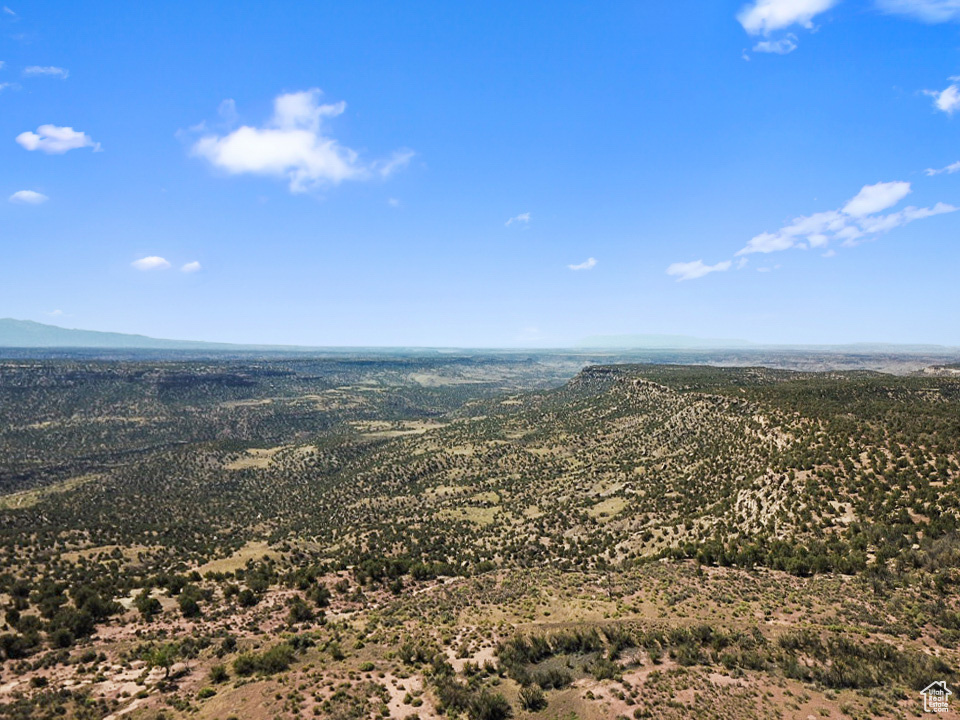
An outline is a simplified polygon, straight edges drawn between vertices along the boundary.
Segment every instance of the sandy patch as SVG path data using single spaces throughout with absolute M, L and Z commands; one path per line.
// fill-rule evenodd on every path
M 232 572 L 244 568 L 249 560 L 260 560 L 265 556 L 274 558 L 278 557 L 278 553 L 270 548 L 268 543 L 260 541 L 251 541 L 227 558 L 212 560 L 196 568 L 201 575 L 205 575 L 207 572 L 222 573 Z
M 245 454 L 239 458 L 224 465 L 224 468 L 230 470 L 239 470 L 255 468 L 262 469 L 269 466 L 274 456 L 286 446 L 280 446 L 272 448 L 253 448 L 246 450 Z

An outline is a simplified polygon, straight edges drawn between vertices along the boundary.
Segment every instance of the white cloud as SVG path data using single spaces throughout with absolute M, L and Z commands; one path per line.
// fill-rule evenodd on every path
M 46 313 L 46 314 L 52 317 L 61 317 L 65 315 L 64 311 L 61 309 L 55 309 L 53 310 Z
M 41 193 L 29 190 L 22 190 L 14 193 L 9 197 L 9 201 L 14 203 L 21 204 L 39 205 L 47 201 L 49 197 Z
M 731 260 L 720 262 L 714 265 L 706 265 L 700 260 L 691 262 L 680 262 L 671 264 L 666 271 L 667 275 L 676 276 L 678 282 L 681 281 L 699 278 L 713 272 L 720 272 L 729 270 L 732 264 Z
M 798 48 L 796 35 L 791 33 L 779 40 L 766 40 L 757 42 L 752 49 L 756 52 L 771 53 L 784 55 L 792 52 Z
M 833 7 L 840 0 L 758 0 L 743 7 L 736 18 L 748 33 L 756 35 L 760 34 L 767 35 L 771 32 L 798 24 L 808 29 L 813 27 L 812 21 L 815 16 Z
M 939 110 L 951 115 L 958 109 L 960 109 L 960 85 L 955 82 L 946 88 L 940 91 L 930 90 L 924 90 L 923 93 L 934 98 L 934 106 Z
M 929 208 L 920 208 L 909 206 L 898 212 L 885 215 L 863 218 L 860 222 L 860 228 L 864 234 L 875 234 L 885 232 L 917 220 L 955 211 L 959 209 L 942 201 Z M 851 237 L 845 244 L 854 244 L 858 237 Z
M 396 198 L 388 198 L 387 203 L 390 207 L 397 208 L 401 207 L 401 201 Z
M 859 217 L 875 213 L 893 206 L 899 202 L 911 192 L 911 187 L 909 182 L 895 181 L 897 182 L 880 182 L 873 185 L 864 186 L 859 193 L 844 206 L 842 212 L 852 216 Z
M 799 217 L 775 232 L 764 232 L 754 237 L 736 255 L 741 256 L 754 253 L 769 253 L 795 248 L 824 248 L 832 241 L 838 241 L 847 246 L 855 245 L 875 235 L 885 232 L 917 220 L 957 210 L 954 206 L 941 202 L 930 208 L 920 208 L 909 206 L 900 211 L 886 214 L 878 214 L 900 202 L 912 190 L 908 182 L 881 182 L 873 185 L 864 186 L 856 196 L 846 203 L 842 209 L 818 213 Z
M 0 84 L 0 91 L 2 91 L 7 88 L 16 88 L 16 83 L 4 82 Z
M 66 80 L 69 76 L 69 71 L 63 68 L 52 66 L 29 66 L 23 69 L 23 75 L 28 76 L 44 76 L 57 77 Z
M 376 175 L 387 177 L 408 162 L 413 154 L 411 150 L 400 150 L 388 159 L 366 165 L 359 158 L 358 153 L 325 134 L 323 124 L 326 119 L 341 115 L 346 109 L 346 103 L 320 104 L 320 89 L 285 94 L 275 97 L 273 117 L 262 127 L 242 126 L 225 135 L 208 134 L 200 138 L 191 149 L 193 155 L 204 158 L 214 166 L 231 174 L 256 174 L 286 178 L 291 192 L 302 193 L 324 184 L 337 184 L 345 180 L 361 180 Z M 230 116 L 235 107 L 221 105 L 221 116 Z
M 6 14 L 16 17 L 17 14 L 11 9 L 7 6 L 3 6 L 3 12 Z
M 765 253 L 788 249 L 796 244 L 800 238 L 815 237 L 819 243 L 819 238 L 828 232 L 837 232 L 843 228 L 845 222 L 839 211 L 829 211 L 807 216 L 802 216 L 794 219 L 792 223 L 775 233 L 764 232 L 752 238 L 747 247 L 741 250 L 737 255 L 743 255 L 756 252 Z
M 507 227 L 515 223 L 529 223 L 531 219 L 531 212 L 526 212 L 518 215 L 507 220 L 505 224 Z
M 960 0 L 877 0 L 877 5 L 884 11 L 894 14 L 908 15 L 929 23 L 940 23 L 960 19 Z
M 179 269 L 185 273 L 194 273 L 200 271 L 202 268 L 201 264 L 197 261 L 193 261 L 185 264 Z
M 163 258 L 158 256 L 148 256 L 134 261 L 130 264 L 135 268 L 142 271 L 159 270 L 169 269 L 171 266 L 170 262 Z
M 585 261 L 581 263 L 577 264 L 572 264 L 568 265 L 568 268 L 573 271 L 590 270 L 597 265 L 597 261 L 594 257 L 590 257 Z
M 403 149 L 394 152 L 389 159 L 377 161 L 372 164 L 373 169 L 383 178 L 386 178 L 408 165 L 410 160 L 414 157 L 415 153 L 407 149 Z
M 752 238 L 746 247 L 740 250 L 736 255 L 743 255 L 756 252 L 765 253 L 773 252 L 787 249 L 794 246 L 794 240 L 790 235 L 779 233 L 772 233 L 764 232 Z
M 86 147 L 91 147 L 96 151 L 100 151 L 100 144 L 95 142 L 85 133 L 76 131 L 69 127 L 61 127 L 49 124 L 39 126 L 36 132 L 24 132 L 16 137 L 16 142 L 29 151 L 39 150 L 48 154 L 62 154 L 74 149 Z
M 218 114 L 223 121 L 229 125 L 233 125 L 240 119 L 236 109 L 236 102 L 232 99 L 226 99 L 222 101 L 218 107 Z
M 942 168 L 937 169 L 929 168 L 924 171 L 927 176 L 934 176 L 945 173 L 948 174 L 952 174 L 960 171 L 960 160 Z

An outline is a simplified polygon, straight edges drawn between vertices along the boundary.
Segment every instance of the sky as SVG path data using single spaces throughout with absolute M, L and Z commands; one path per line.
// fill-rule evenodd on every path
M 0 23 L 0 317 L 177 339 L 332 346 L 564 347 L 592 335 L 654 333 L 784 343 L 898 342 L 960 345 L 960 0 L 635 0 L 631 2 L 249 2 L 82 3 L 6 0 Z

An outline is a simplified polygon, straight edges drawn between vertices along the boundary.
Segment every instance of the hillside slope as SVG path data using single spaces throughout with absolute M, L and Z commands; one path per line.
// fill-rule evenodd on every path
M 960 661 L 960 539 L 960 377 L 899 377 L 871 372 L 803 373 L 769 369 L 644 365 L 592 366 L 557 388 L 542 390 L 546 372 L 521 361 L 450 359 L 165 364 L 48 363 L 0 365 L 3 452 L 31 484 L 0 499 L 0 661 L 0 718 L 248 718 L 541 718 L 907 718 L 921 714 L 920 690 L 935 678 L 954 686 Z

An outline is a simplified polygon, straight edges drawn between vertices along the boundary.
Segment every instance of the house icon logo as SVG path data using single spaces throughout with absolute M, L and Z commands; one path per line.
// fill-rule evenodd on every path
M 921 691 L 924 698 L 924 711 L 930 713 L 938 713 L 947 712 L 949 708 L 949 696 L 953 693 L 947 687 L 945 681 L 935 681 Z

